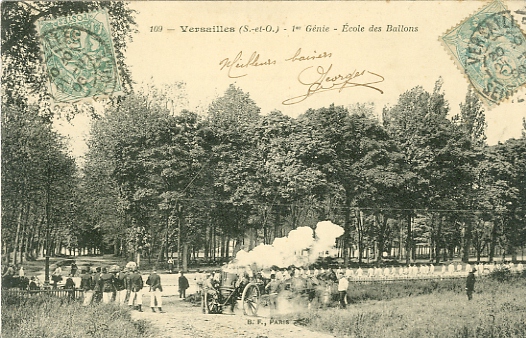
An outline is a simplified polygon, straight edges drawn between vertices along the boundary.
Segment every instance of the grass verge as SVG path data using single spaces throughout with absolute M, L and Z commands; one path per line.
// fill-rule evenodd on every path
M 109 337 L 124 338 L 155 337 L 154 329 L 146 321 L 135 321 L 131 319 L 129 310 L 114 304 L 101 304 L 94 306 L 82 307 L 80 303 L 43 295 L 39 295 L 16 302 L 11 302 L 7 299 L 2 299 L 2 337 L 7 338 L 44 338 L 48 337 L 59 338 Z
M 526 286 L 526 279 L 517 277 L 505 282 L 488 279 L 478 281 L 473 301 L 468 301 L 461 284 L 449 283 L 426 289 L 427 293 L 422 292 L 426 283 L 417 284 L 416 293 L 414 283 L 392 285 L 392 290 L 389 291 L 389 286 L 383 286 L 382 291 L 374 291 L 377 286 L 365 285 L 361 293 L 362 301 L 354 304 L 350 304 L 347 309 L 317 309 L 289 315 L 286 318 L 314 330 L 328 332 L 340 337 L 416 337 L 420 338 L 463 337 L 508 337 L 513 338 L 526 337 L 526 297 L 524 293 Z M 411 291 L 413 295 L 405 295 Z

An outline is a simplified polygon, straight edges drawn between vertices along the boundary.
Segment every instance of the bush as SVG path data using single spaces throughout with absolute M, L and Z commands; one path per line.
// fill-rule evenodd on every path
M 96 337 L 108 337 L 125 338 L 154 337 L 153 330 L 148 323 L 141 321 L 132 321 L 129 310 L 114 304 L 102 304 L 88 307 L 84 307 L 76 301 L 70 301 L 46 295 L 39 295 L 24 299 L 16 303 L 6 299 L 2 299 L 2 337 L 8 338 L 15 337 L 69 337 L 73 338 Z
M 500 266 L 502 267 L 498 267 L 491 272 L 489 276 L 491 278 L 500 282 L 508 281 L 513 277 L 512 273 L 509 268 L 505 266 Z
M 379 301 L 407 297 L 437 293 L 438 292 L 451 291 L 457 293 L 463 292 L 465 281 L 464 279 L 449 279 L 445 280 L 416 280 L 398 281 L 390 283 L 351 284 L 348 294 L 348 300 L 352 303 L 356 303 L 371 300 L 375 300 Z

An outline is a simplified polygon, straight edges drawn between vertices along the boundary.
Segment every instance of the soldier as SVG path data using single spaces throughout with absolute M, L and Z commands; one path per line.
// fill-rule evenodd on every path
M 89 273 L 87 269 L 82 269 L 80 277 L 81 279 L 80 288 L 84 290 L 83 295 L 84 295 L 83 306 L 87 306 L 91 304 L 93 296 L 93 282 L 91 274 Z
M 276 310 L 277 308 L 277 302 L 278 294 L 280 290 L 280 282 L 276 280 L 276 278 L 275 274 L 271 274 L 271 281 L 267 284 L 265 288 L 269 294 L 270 309 L 272 310 Z
M 8 288 L 13 286 L 14 282 L 14 278 L 15 272 L 14 265 L 10 263 L 9 265 L 8 263 L 8 267 L 2 276 L 3 287 L 7 287 Z
M 115 283 L 115 278 L 113 274 L 108 272 L 108 270 L 105 266 L 103 269 L 102 267 L 102 274 L 100 275 L 99 286 L 100 284 L 100 289 L 102 292 L 102 300 L 104 304 L 106 304 L 110 303 L 114 292 L 115 292 L 115 288 L 114 281 Z
M 170 274 L 173 273 L 174 262 L 172 258 L 169 258 L 167 262 L 168 264 L 168 269 Z
M 127 278 L 127 273 L 125 268 L 123 268 L 116 274 L 114 283 L 116 291 L 116 297 L 115 301 L 119 304 L 124 306 L 125 302 L 127 294 L 126 282 Z
M 57 289 L 57 286 L 58 282 L 62 281 L 62 270 L 60 266 L 57 266 L 52 274 L 53 285 L 53 289 Z
M 77 272 L 78 268 L 75 262 L 72 262 L 71 264 L 70 271 L 70 275 L 71 277 L 75 277 Z
M 92 276 L 94 286 L 93 291 L 94 291 L 93 300 L 95 302 L 100 302 L 102 299 L 102 290 L 100 286 L 101 267 L 96 267 L 96 269 Z
M 158 308 L 160 313 L 165 313 L 162 309 L 162 300 L 161 295 L 162 289 L 161 280 L 160 276 L 156 273 L 156 269 L 154 268 L 148 278 L 146 284 L 150 285 L 151 301 L 151 306 L 152 312 L 155 312 L 155 306 L 159 307 Z
M 133 308 L 135 302 L 135 309 L 142 313 L 142 295 L 143 281 L 141 276 L 136 267 L 134 267 L 131 273 L 128 278 L 128 288 L 130 295 L 128 305 Z
M 205 278 L 205 277 L 200 269 L 198 269 L 195 275 L 194 280 L 196 284 L 197 289 L 196 293 L 199 295 L 201 295 L 201 290 L 202 292 L 203 285 Z
M 179 294 L 179 298 L 186 299 L 186 289 L 190 288 L 189 287 L 189 283 L 187 278 L 185 277 L 183 272 L 181 271 L 180 270 L 180 275 L 178 279 Z
M 448 266 L 448 273 L 449 275 L 453 275 L 454 271 L 455 271 L 455 267 L 452 261 Z
M 344 273 L 340 273 L 338 276 L 339 280 L 338 286 L 339 300 L 340 304 L 340 308 L 346 308 L 347 302 L 347 290 L 349 286 L 349 282 L 347 278 L 342 274 Z
M 468 298 L 468 300 L 471 300 L 472 299 L 472 295 L 474 291 L 475 279 L 474 271 L 475 272 L 477 271 L 474 267 L 471 272 L 468 275 L 466 281 L 466 290 Z
M 357 277 L 360 279 L 363 277 L 363 271 L 361 267 L 358 267 L 357 271 L 356 272 Z

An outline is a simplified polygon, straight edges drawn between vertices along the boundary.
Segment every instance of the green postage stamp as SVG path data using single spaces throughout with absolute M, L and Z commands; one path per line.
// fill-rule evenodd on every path
M 71 103 L 94 97 L 108 97 L 120 93 L 122 89 L 118 71 L 107 13 L 103 11 L 95 11 L 47 20 L 39 20 L 36 25 L 39 33 L 50 83 L 50 89 L 55 102 Z
M 521 87 L 526 83 L 526 37 L 507 9 L 500 1 L 496 0 L 480 10 L 446 33 L 442 38 L 447 50 L 451 53 L 475 89 L 486 104 L 491 107 L 509 98 Z

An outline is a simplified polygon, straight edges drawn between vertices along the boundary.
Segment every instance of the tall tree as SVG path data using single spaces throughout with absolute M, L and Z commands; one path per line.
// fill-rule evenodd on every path
M 52 130 L 51 123 L 39 116 L 36 107 L 31 107 L 24 109 L 11 105 L 7 105 L 2 108 L 2 229 L 3 252 L 7 254 L 14 253 L 14 261 L 19 262 L 21 252 L 28 253 L 35 245 L 41 247 L 40 253 L 51 254 L 50 250 L 54 246 L 50 243 L 56 239 L 53 235 L 54 231 L 63 231 L 68 232 L 71 219 L 70 210 L 72 191 L 76 184 L 76 169 L 74 161 L 67 151 L 65 144 L 60 136 Z
M 459 194 L 472 183 L 471 170 L 475 159 L 471 152 L 471 143 L 453 122 L 448 119 L 449 106 L 442 90 L 442 79 L 436 82 L 433 92 L 429 93 L 421 87 L 416 87 L 401 95 L 397 104 L 389 109 L 384 109 L 384 122 L 390 134 L 398 143 L 404 157 L 405 169 L 412 174 L 405 185 L 405 192 L 400 200 L 403 201 L 407 219 L 407 230 L 406 261 L 409 262 L 410 252 L 415 259 L 415 253 L 412 232 L 412 218 L 416 215 L 411 211 L 415 209 L 448 210 L 458 209 Z M 438 222 L 433 228 L 432 234 L 436 248 L 436 260 L 444 242 L 444 222 Z M 440 216 L 433 219 L 439 220 Z
M 247 93 L 231 84 L 224 94 L 212 102 L 208 110 L 208 118 L 210 129 L 215 137 L 215 143 L 212 148 L 213 157 L 211 163 L 214 175 L 214 185 L 215 199 L 222 202 L 214 212 L 213 218 L 218 226 L 223 226 L 226 235 L 236 239 L 235 251 L 240 250 L 247 225 L 254 229 L 254 224 L 249 224 L 249 220 L 254 213 L 254 199 L 261 189 L 261 184 L 256 177 L 256 173 L 261 164 L 258 160 L 259 156 L 256 152 L 255 127 L 260 120 L 260 109 Z
M 474 179 L 471 185 L 466 185 L 461 202 L 459 205 L 460 209 L 471 210 L 477 209 L 477 196 L 480 192 L 481 182 L 480 183 L 481 176 L 480 167 L 477 165 L 481 160 L 483 149 L 486 145 L 486 132 L 487 124 L 485 119 L 484 108 L 482 103 L 473 89 L 469 87 L 466 95 L 465 102 L 460 104 L 460 115 L 455 116 L 453 120 L 459 127 L 461 131 L 465 133 L 467 138 L 471 141 L 472 156 L 476 156 L 477 164 L 472 167 L 471 177 Z M 463 228 L 462 235 L 463 247 L 462 254 L 462 261 L 468 262 L 471 248 L 473 227 L 477 224 L 483 226 L 484 222 L 478 222 L 476 213 L 463 212 L 460 216 Z
M 342 190 L 342 197 L 343 223 L 344 227 L 343 252 L 345 262 L 348 263 L 351 237 L 351 225 L 352 211 L 367 190 L 371 177 L 384 173 L 390 162 L 389 154 L 389 137 L 387 133 L 377 120 L 370 117 L 367 113 L 362 111 L 351 115 L 348 110 L 342 107 L 331 105 L 329 108 L 311 109 L 297 119 L 302 126 L 305 137 L 303 144 L 305 149 L 302 159 L 309 166 L 322 172 L 327 182 Z

